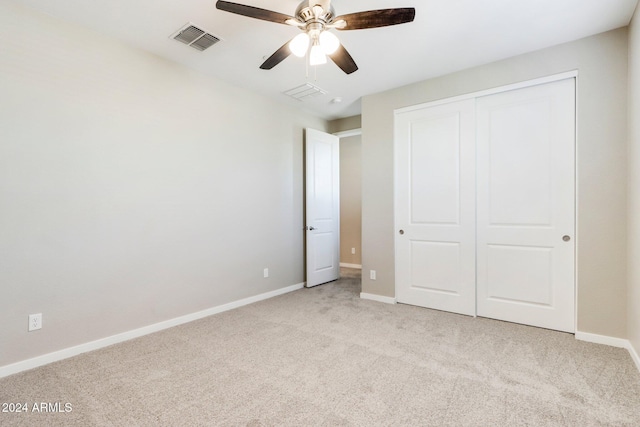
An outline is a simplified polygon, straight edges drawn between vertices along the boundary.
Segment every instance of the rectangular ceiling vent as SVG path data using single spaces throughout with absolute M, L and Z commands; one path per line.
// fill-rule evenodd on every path
M 200 51 L 203 51 L 221 40 L 221 39 L 197 27 L 191 23 L 188 23 L 181 29 L 172 35 L 170 37 L 191 47 Z
M 327 91 L 320 88 L 314 85 L 309 83 L 305 83 L 305 84 L 286 91 L 283 93 L 293 98 L 298 100 L 303 101 L 308 98 L 327 94 Z

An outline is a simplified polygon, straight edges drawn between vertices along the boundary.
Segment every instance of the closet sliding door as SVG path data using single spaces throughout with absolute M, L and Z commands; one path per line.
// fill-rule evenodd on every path
M 399 302 L 470 315 L 475 315 L 475 183 L 474 100 L 467 100 L 401 114 L 396 117 L 396 145 L 395 160 L 396 182 L 396 298 Z
M 475 315 L 570 332 L 575 329 L 575 78 L 570 78 L 451 102 L 396 112 L 395 156 L 396 186 L 395 206 L 396 224 L 396 297 L 398 302 L 466 314 Z
M 575 192 L 575 89 L 574 78 L 478 98 L 476 105 L 477 177 L 477 315 L 487 317 L 569 332 L 574 332 L 575 302 L 574 288 Z

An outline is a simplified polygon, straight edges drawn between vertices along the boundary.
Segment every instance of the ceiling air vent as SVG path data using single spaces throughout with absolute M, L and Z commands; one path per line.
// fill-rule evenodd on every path
M 170 37 L 196 49 L 202 51 L 210 47 L 221 40 L 219 38 L 209 33 L 208 33 L 192 24 L 190 22 Z
M 302 101 L 307 98 L 327 94 L 327 91 L 320 88 L 309 83 L 306 83 L 302 85 L 286 91 L 283 93 L 296 99 Z

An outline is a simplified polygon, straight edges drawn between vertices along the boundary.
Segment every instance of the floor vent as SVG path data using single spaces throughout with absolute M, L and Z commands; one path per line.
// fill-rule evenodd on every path
M 181 29 L 172 35 L 170 37 L 195 49 L 203 51 L 220 41 L 221 39 L 197 27 L 191 23 L 188 23 Z
M 298 100 L 302 101 L 307 98 L 313 97 L 315 96 L 324 95 L 328 93 L 327 91 L 320 88 L 309 83 L 304 84 L 284 92 L 283 93 Z

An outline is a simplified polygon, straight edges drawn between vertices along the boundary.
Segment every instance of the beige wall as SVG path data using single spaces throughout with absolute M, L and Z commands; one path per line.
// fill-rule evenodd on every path
M 340 229 L 340 262 L 356 265 L 361 265 L 362 261 L 361 254 L 361 135 L 340 138 Z M 352 254 L 352 249 L 355 249 L 355 254 Z
M 629 34 L 629 153 L 628 157 L 629 183 L 628 191 L 629 197 L 629 222 L 628 268 L 629 275 L 628 288 L 628 333 L 629 339 L 637 354 L 640 354 L 640 9 L 637 9 L 631 24 Z
M 366 97 L 362 100 L 363 236 L 363 292 L 387 296 L 394 296 L 393 153 L 393 113 L 394 109 L 577 69 L 579 73 L 578 84 L 578 131 L 577 154 L 578 173 L 577 242 L 578 304 L 578 331 L 626 338 L 627 307 L 626 270 L 626 143 L 627 111 L 627 29 L 620 29 L 591 37 Z M 371 281 L 366 273 L 370 269 L 377 270 L 377 281 Z
M 303 127 L 327 130 L 328 123 L 87 30 L 2 1 L 0 11 L 0 169 L 0 366 L 195 312 L 304 281 L 302 201 Z M 43 312 L 43 330 L 27 333 L 27 315 Z M 264 267 L 270 268 L 270 278 L 262 278 Z
M 341 223 L 340 242 L 340 262 L 350 264 L 361 265 L 362 261 L 361 250 L 361 135 L 340 138 L 340 196 L 341 210 L 340 219 Z M 361 129 L 361 115 L 332 120 L 328 123 L 329 132 L 334 133 Z M 353 248 L 356 254 L 351 254 Z
M 361 128 L 361 115 L 354 116 L 333 120 L 329 122 L 329 132 L 334 133 L 353 130 Z

